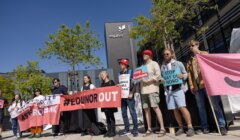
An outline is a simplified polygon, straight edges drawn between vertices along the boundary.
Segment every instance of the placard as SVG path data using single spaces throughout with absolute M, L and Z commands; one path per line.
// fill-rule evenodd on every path
M 164 80 L 164 86 L 169 86 L 181 84 L 183 83 L 183 80 L 179 78 L 178 79 L 178 74 L 182 73 L 180 72 L 180 68 L 175 68 L 177 69 L 164 71 L 162 73 Z
M 124 98 L 128 98 L 130 90 L 130 74 L 122 74 L 120 75 L 119 76 L 119 84 L 121 85 L 122 89 L 122 96 L 120 97 Z

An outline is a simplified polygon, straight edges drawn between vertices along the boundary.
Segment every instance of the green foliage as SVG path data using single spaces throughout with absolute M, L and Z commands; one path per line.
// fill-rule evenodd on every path
M 50 91 L 51 85 L 51 80 L 50 78 L 45 76 L 41 69 L 39 68 L 38 61 L 28 61 L 27 64 L 27 66 L 20 65 L 15 69 L 14 70 L 12 74 L 15 79 L 14 78 L 14 83 L 16 90 L 20 92 L 24 95 L 29 97 L 29 96 L 33 95 L 33 91 L 35 88 L 39 88 L 42 90 L 42 94 L 45 95 L 51 94 L 51 89 Z
M 14 95 L 14 87 L 13 80 L 9 77 L 5 77 L 7 76 L 0 75 L 0 88 L 2 92 L 4 97 L 9 101 L 12 99 L 13 99 Z
M 150 14 L 150 18 L 144 17 L 145 16 L 140 16 L 134 19 L 138 25 L 134 27 L 130 34 L 132 38 L 137 39 L 141 39 L 137 42 L 139 46 L 143 46 L 147 43 L 150 42 L 156 46 L 152 47 L 158 48 L 162 48 L 164 47 L 169 48 L 173 47 L 173 43 L 180 41 L 180 34 L 184 26 L 188 25 L 193 28 L 199 31 L 201 27 L 198 26 L 193 23 L 192 20 L 197 15 L 198 11 L 201 11 L 206 9 L 207 7 L 205 6 L 209 0 L 153 0 L 152 3 L 153 3 L 153 7 L 151 9 Z
M 93 52 L 102 47 L 102 44 L 98 41 L 98 37 L 95 32 L 91 30 L 89 21 L 86 21 L 85 25 L 83 28 L 80 24 L 76 24 L 76 26 L 72 29 L 63 24 L 59 30 L 58 30 L 56 35 L 50 34 L 49 33 L 49 37 L 50 41 L 46 41 L 47 48 L 43 49 L 41 48 L 39 49 L 38 54 L 43 58 L 47 58 L 49 59 L 54 56 L 61 61 L 61 62 L 66 63 L 72 67 L 73 67 L 77 64 L 81 63 L 84 64 L 88 63 L 92 65 L 96 64 L 97 65 L 101 64 L 100 63 L 100 58 L 94 56 Z

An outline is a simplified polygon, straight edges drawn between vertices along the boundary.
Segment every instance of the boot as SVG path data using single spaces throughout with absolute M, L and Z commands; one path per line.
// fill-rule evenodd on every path
M 111 127 L 108 123 L 107 125 L 107 131 L 104 135 L 104 137 L 108 137 L 111 132 Z
M 112 137 L 116 136 L 115 126 L 113 126 L 112 128 L 111 126 L 111 131 L 109 135 L 108 136 L 108 137 Z

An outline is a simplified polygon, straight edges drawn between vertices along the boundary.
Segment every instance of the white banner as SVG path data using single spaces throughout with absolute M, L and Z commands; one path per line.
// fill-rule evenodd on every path
M 128 98 L 130 90 L 130 74 L 122 74 L 120 75 L 119 76 L 119 84 L 121 85 L 122 89 L 122 98 Z
M 31 106 L 34 104 L 36 104 L 47 107 L 48 106 L 50 106 L 60 104 L 60 95 L 47 95 L 49 96 L 45 96 L 43 100 L 40 100 L 37 102 L 33 100 L 29 100 L 25 105 L 18 109 L 16 109 L 11 112 L 10 113 L 12 117 L 12 118 L 16 118 L 17 116 L 23 112 L 24 112 L 30 109 L 30 105 Z

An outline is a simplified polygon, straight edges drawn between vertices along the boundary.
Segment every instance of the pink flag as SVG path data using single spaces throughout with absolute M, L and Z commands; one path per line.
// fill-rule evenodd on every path
M 240 94 L 240 54 L 206 54 L 204 55 L 197 55 L 197 59 L 199 63 L 200 70 L 202 74 L 203 80 L 204 80 L 206 89 L 209 96 L 221 95 Z

